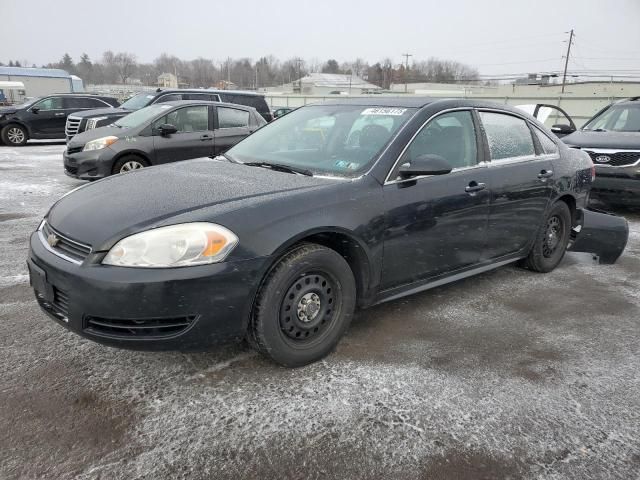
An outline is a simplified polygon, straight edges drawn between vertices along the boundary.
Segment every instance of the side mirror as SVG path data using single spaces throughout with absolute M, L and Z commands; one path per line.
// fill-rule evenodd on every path
M 576 130 L 569 125 L 563 124 L 556 124 L 551 127 L 551 131 L 555 134 L 567 135 L 572 133 Z
M 161 136 L 168 136 L 168 135 L 176 133 L 178 130 L 176 126 L 169 124 L 161 124 L 158 128 L 159 131 Z
M 31 111 L 33 114 L 38 114 L 38 113 L 40 110 L 41 109 L 37 107 L 33 107 L 32 106 Z
M 441 156 L 433 154 L 422 155 L 400 166 L 399 176 L 403 179 L 424 175 L 441 175 L 450 173 L 452 169 L 451 165 Z

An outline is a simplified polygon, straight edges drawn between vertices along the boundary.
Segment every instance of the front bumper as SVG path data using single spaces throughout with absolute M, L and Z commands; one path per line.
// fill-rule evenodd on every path
M 107 148 L 85 152 L 78 152 L 69 154 L 67 150 L 63 153 L 64 170 L 66 175 L 75 178 L 85 180 L 90 180 L 103 178 L 111 175 L 113 160 L 116 154 L 113 150 L 107 147 Z
M 65 260 L 46 249 L 37 233 L 31 235 L 28 263 L 32 285 L 41 308 L 58 323 L 77 334 L 103 344 L 126 348 L 148 350 L 202 350 L 225 341 L 244 336 L 258 285 L 269 263 L 269 257 L 201 266 L 167 269 L 148 269 L 105 266 L 87 259 L 80 265 Z

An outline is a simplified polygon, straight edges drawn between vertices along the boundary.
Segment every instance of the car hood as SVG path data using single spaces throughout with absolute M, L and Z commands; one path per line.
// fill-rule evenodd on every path
M 617 132 L 605 131 L 601 132 L 580 130 L 562 138 L 563 142 L 570 146 L 585 148 L 620 149 L 640 149 L 640 132 Z
M 105 108 L 88 110 L 75 112 L 70 115 L 78 118 L 91 118 L 103 116 L 109 116 L 120 117 L 128 114 L 132 112 L 132 110 L 122 108 L 118 107 L 114 107 L 110 108 Z
M 85 185 L 60 199 L 48 212 L 47 221 L 56 230 L 72 239 L 92 246 L 94 251 L 106 250 L 123 237 L 151 228 L 175 223 L 174 217 L 188 213 L 194 221 L 215 221 L 216 215 L 254 205 L 268 196 L 283 196 L 332 185 L 341 180 L 296 175 L 205 158 L 174 163 L 110 177 L 94 183 Z
M 83 147 L 88 142 L 92 140 L 112 135 L 115 136 L 121 137 L 129 133 L 131 129 L 127 129 L 116 127 L 107 126 L 103 127 L 100 127 L 86 131 L 74 136 L 67 144 L 67 148 Z
M 14 107 L 0 107 L 0 115 L 11 114 L 16 113 L 18 109 L 17 109 Z

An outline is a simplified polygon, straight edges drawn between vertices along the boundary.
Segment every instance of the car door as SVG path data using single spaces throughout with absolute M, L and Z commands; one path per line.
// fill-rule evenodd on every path
M 189 105 L 177 108 L 153 122 L 152 129 L 154 141 L 154 160 L 156 164 L 166 163 L 194 158 L 212 156 L 214 152 L 214 136 L 212 128 L 212 114 L 211 107 L 206 105 Z M 158 127 L 163 124 L 173 125 L 177 128 L 177 132 L 166 136 L 162 136 Z
M 489 210 L 490 187 L 488 172 L 478 134 L 477 122 L 470 110 L 458 110 L 443 113 L 432 119 L 421 128 L 404 151 L 383 187 L 385 207 L 385 225 L 382 288 L 386 290 L 474 265 L 481 259 L 486 239 L 486 232 Z M 399 166 L 425 154 L 438 155 L 445 159 L 454 169 L 447 175 L 427 176 L 404 180 L 397 178 Z
M 479 113 L 490 158 L 489 170 L 492 184 L 487 246 L 486 253 L 488 258 L 497 258 L 522 251 L 530 244 L 539 228 L 551 197 L 553 182 L 553 155 L 537 155 L 532 132 L 527 121 L 521 117 L 504 112 L 490 111 L 480 111 Z
M 216 126 L 214 135 L 215 153 L 217 155 L 223 153 L 255 130 L 258 126 L 252 126 L 250 119 L 250 111 L 236 108 L 216 106 Z
M 64 107 L 63 97 L 57 96 L 52 96 L 41 100 L 28 109 L 28 116 L 26 119 L 33 133 L 45 136 L 54 136 L 59 134 L 60 138 L 64 138 L 64 129 L 68 112 Z
M 573 120 L 565 110 L 558 106 L 549 104 L 528 104 L 515 106 L 531 115 L 547 127 L 550 128 L 555 135 L 560 138 L 576 131 L 577 128 Z

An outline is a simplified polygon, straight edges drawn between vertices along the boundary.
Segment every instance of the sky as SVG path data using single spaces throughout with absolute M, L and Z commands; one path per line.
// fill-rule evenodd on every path
M 293 57 L 322 60 L 334 58 L 341 62 L 360 57 L 372 63 L 390 57 L 395 65 L 403 62 L 402 53 L 412 53 L 411 61 L 434 57 L 456 60 L 474 66 L 485 76 L 562 70 L 570 29 L 576 33 L 569 65 L 569 71 L 604 71 L 622 75 L 634 72 L 640 76 L 640 0 L 398 0 L 394 1 L 300 0 L 227 0 L 223 1 L 189 0 L 180 1 L 148 0 L 0 0 L 0 61 L 18 60 L 39 65 L 58 61 L 66 51 L 77 61 L 82 52 L 97 60 L 105 50 L 132 52 L 142 62 L 150 62 L 164 52 L 186 59 L 205 57 L 218 62 L 228 57 L 247 57 L 255 59 L 270 54 L 282 60 Z

